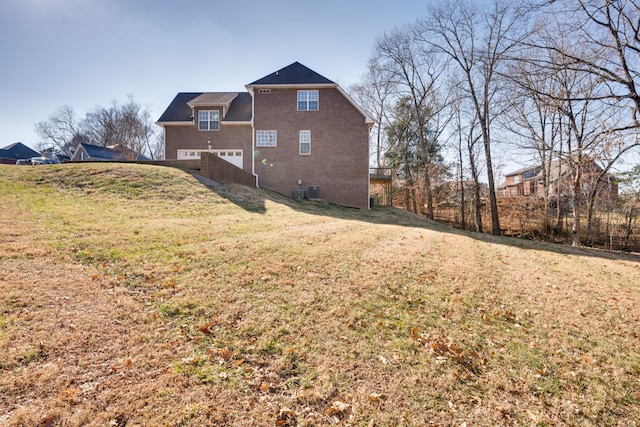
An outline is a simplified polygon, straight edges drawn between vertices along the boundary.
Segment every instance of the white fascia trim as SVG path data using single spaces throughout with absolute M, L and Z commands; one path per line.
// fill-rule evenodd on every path
M 375 123 L 360 106 L 356 103 L 355 102 L 340 86 L 337 86 L 337 90 L 351 103 L 354 108 L 363 115 L 365 119 L 365 123 L 371 127 Z
M 193 123 L 193 121 L 181 121 L 179 122 L 156 122 L 156 124 L 162 127 L 166 126 L 183 125 L 192 125 Z
M 333 88 L 338 87 L 338 85 L 334 83 L 330 84 L 276 84 L 254 85 L 245 85 L 245 88 L 251 93 L 253 89 L 310 89 Z

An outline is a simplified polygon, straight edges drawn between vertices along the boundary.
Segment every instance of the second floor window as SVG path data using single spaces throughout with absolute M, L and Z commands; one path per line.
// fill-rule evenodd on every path
M 201 110 L 198 114 L 198 129 L 203 131 L 219 130 L 219 110 Z
M 319 95 L 318 90 L 299 90 L 297 93 L 297 107 L 298 111 L 317 111 L 319 108 Z

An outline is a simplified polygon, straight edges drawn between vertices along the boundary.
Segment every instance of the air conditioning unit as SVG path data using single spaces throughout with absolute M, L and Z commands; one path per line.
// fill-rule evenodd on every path
M 308 197 L 312 199 L 318 199 L 319 197 L 319 193 L 320 189 L 319 186 L 309 186 L 308 191 Z
M 293 191 L 293 199 L 297 201 L 299 201 L 302 199 L 304 199 L 305 194 L 304 190 L 300 189 L 297 189 Z

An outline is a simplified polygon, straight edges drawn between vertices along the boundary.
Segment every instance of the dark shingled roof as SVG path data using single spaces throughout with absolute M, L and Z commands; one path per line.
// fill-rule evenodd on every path
M 334 84 L 336 83 L 328 79 L 303 65 L 298 62 L 296 62 L 290 65 L 249 84 L 249 86 L 272 85 L 276 85 L 280 84 L 287 85 L 324 84 Z
M 80 143 L 81 146 L 90 158 L 92 160 L 106 160 L 125 161 L 132 160 L 131 157 L 134 157 L 134 160 L 150 160 L 142 155 L 134 152 L 125 147 L 120 146 L 115 148 L 105 147 L 93 145 L 92 144 Z M 129 156 L 131 152 L 133 156 Z
M 251 95 L 247 92 L 241 92 L 233 101 L 229 108 L 227 113 L 222 122 L 247 122 L 251 121 L 252 115 L 252 99 Z
M 191 108 L 187 103 L 193 99 L 203 94 L 205 92 L 179 92 L 158 120 L 158 122 L 183 122 L 192 120 L 192 112 Z
M 4 147 L 0 150 L 0 157 L 17 160 L 40 156 L 40 153 L 37 152 L 20 142 L 15 143 L 11 144 Z
M 202 100 L 208 99 L 216 103 L 225 103 L 231 93 L 227 92 L 180 92 L 176 96 L 158 120 L 158 123 L 185 122 L 191 122 L 193 119 L 191 106 L 188 104 L 198 98 Z M 226 115 L 221 121 L 225 122 L 251 121 L 252 113 L 252 100 L 250 94 L 246 92 L 239 92 L 230 105 Z

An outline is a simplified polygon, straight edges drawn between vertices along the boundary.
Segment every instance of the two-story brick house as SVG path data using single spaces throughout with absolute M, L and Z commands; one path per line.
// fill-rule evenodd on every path
M 603 169 L 592 159 L 584 159 L 582 167 L 582 188 L 585 198 L 595 188 L 597 192 L 597 200 L 607 206 L 612 206 L 616 204 L 618 199 L 618 185 L 614 176 L 607 173 L 603 173 Z M 499 194 L 504 197 L 527 196 L 545 197 L 542 172 L 542 167 L 538 165 L 524 168 L 505 175 L 505 180 L 498 188 Z M 547 177 L 548 185 L 548 194 L 551 199 L 560 199 L 572 201 L 573 181 L 575 172 L 571 162 L 566 161 L 562 162 L 555 160 L 550 163 Z
M 203 152 L 211 152 L 253 175 L 257 186 L 292 196 L 302 190 L 331 203 L 365 209 L 369 208 L 369 132 L 371 121 L 366 115 L 337 84 L 297 62 L 246 85 L 247 92 L 213 92 L 179 93 L 156 123 L 164 128 L 165 159 L 196 159 Z

